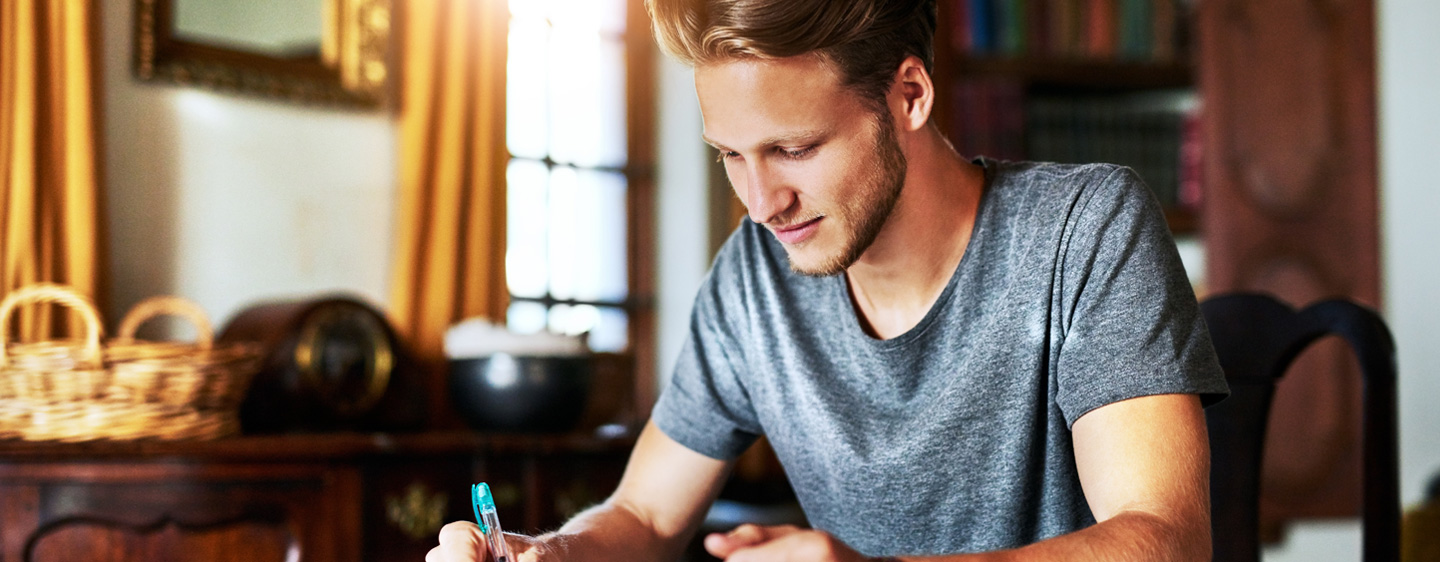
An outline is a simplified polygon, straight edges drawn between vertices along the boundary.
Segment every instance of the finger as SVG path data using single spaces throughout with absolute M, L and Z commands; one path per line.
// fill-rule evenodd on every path
M 792 532 L 768 541 L 737 549 L 724 558 L 726 562 L 768 562 L 831 561 L 836 560 L 836 551 L 834 543 L 823 533 L 812 531 L 808 532 Z
M 726 534 L 715 533 L 706 537 L 704 545 L 711 554 L 719 558 L 725 558 L 738 549 L 751 546 L 792 534 L 799 530 L 795 527 L 790 525 L 765 527 L 749 524 L 742 524 Z
M 537 548 L 538 544 L 534 538 L 529 536 L 509 533 L 504 533 L 503 537 L 512 557 L 517 559 L 523 554 L 528 552 L 533 549 Z
M 462 521 L 446 524 L 439 533 L 439 546 L 434 550 L 439 552 L 437 558 L 433 561 L 427 556 L 427 562 L 483 562 L 487 557 L 487 547 L 478 526 L 473 523 Z
M 754 544 L 765 540 L 765 530 L 761 527 L 751 524 L 743 524 L 726 533 L 713 533 L 707 536 L 704 542 L 707 551 L 717 558 L 725 558 L 736 549 Z

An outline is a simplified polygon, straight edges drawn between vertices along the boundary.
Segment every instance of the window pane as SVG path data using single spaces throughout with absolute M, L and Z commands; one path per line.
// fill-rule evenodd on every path
M 550 309 L 548 327 L 551 332 L 568 335 L 579 335 L 588 333 L 587 343 L 591 350 L 599 352 L 615 352 L 624 351 L 628 346 L 628 316 L 624 310 L 616 307 L 599 307 L 587 305 L 556 305 Z
M 626 182 L 622 174 L 558 167 L 551 175 L 549 258 L 551 294 L 559 299 L 622 301 L 627 296 L 626 238 Z
M 546 255 L 548 234 L 547 213 L 547 180 L 548 172 L 544 163 L 514 158 L 510 163 L 507 172 L 507 231 L 506 272 L 507 282 L 511 295 L 536 298 L 543 297 L 546 291 L 548 274 Z
M 558 29 L 551 36 L 551 55 L 549 71 L 550 146 L 551 157 L 557 161 L 586 166 L 623 166 L 626 162 L 624 51 L 622 42 L 602 39 L 596 32 L 578 32 L 573 27 L 564 30 Z
M 547 45 L 550 32 L 546 21 L 539 17 L 517 17 L 512 19 L 510 26 L 507 66 L 507 123 L 506 130 L 508 148 L 513 155 L 538 159 L 545 158 L 547 149 L 547 118 L 544 93 L 546 87 Z M 512 13 L 516 3 L 512 2 Z
M 568 335 L 580 335 L 589 331 L 599 323 L 600 315 L 597 307 L 586 305 L 555 305 L 550 309 L 548 326 L 550 331 L 554 333 Z
M 507 327 L 510 331 L 521 334 L 530 334 L 537 333 L 545 329 L 547 324 L 547 312 L 544 305 L 536 302 L 526 301 L 515 301 L 510 304 L 507 313 Z
M 590 332 L 588 342 L 591 349 L 598 352 L 622 352 L 628 348 L 628 314 L 622 309 L 602 306 L 599 310 L 599 322 Z
M 627 241 L 627 179 L 619 173 L 588 171 L 579 171 L 581 208 L 590 210 L 585 220 L 588 230 L 581 235 L 580 282 L 577 287 L 577 298 L 584 300 L 617 301 L 625 299 L 628 294 Z
M 608 35 L 619 34 L 625 32 L 626 4 L 625 0 L 550 0 L 549 19 L 558 27 L 578 27 Z
M 550 294 L 556 298 L 567 300 L 575 298 L 578 270 L 576 262 L 580 259 L 581 248 L 575 242 L 586 231 L 583 225 L 576 223 L 582 214 L 577 199 L 579 188 L 576 170 L 566 167 L 556 167 L 551 176 L 551 188 L 547 221 L 552 226 L 545 255 L 548 256 Z

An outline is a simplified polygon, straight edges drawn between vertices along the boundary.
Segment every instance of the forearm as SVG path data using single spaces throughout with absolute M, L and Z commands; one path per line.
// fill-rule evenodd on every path
M 539 537 L 544 549 L 540 558 L 543 562 L 646 562 L 678 559 L 686 541 L 695 529 L 665 529 L 645 519 L 637 509 L 630 508 L 612 498 L 577 515 L 558 530 Z
M 1011 550 L 979 554 L 927 557 L 899 557 L 902 562 L 1037 562 L 1087 560 L 1101 562 L 1208 562 L 1211 558 L 1211 546 L 1208 525 L 1186 524 L 1167 521 L 1156 515 L 1137 511 L 1119 513 L 1107 520 L 1082 530 Z

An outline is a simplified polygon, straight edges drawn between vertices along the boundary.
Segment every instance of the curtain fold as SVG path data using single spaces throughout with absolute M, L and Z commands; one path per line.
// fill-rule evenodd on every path
M 432 367 L 432 405 L 443 399 L 446 386 L 434 367 L 443 361 L 443 333 L 454 322 L 474 315 L 502 321 L 509 297 L 504 274 L 505 228 L 505 169 L 508 157 L 505 141 L 505 76 L 509 12 L 506 2 L 486 0 L 412 0 L 404 4 L 403 77 L 401 120 L 401 191 L 391 292 L 391 319 L 422 361 Z
M 103 304 L 103 266 L 99 180 L 97 21 L 93 0 L 0 0 L 0 294 L 38 281 L 67 284 Z M 27 340 L 79 332 L 79 321 L 56 322 L 46 312 L 22 315 L 18 336 Z

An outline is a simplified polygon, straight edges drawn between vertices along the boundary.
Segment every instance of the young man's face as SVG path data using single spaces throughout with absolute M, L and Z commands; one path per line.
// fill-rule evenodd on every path
M 734 60 L 695 68 L 696 87 L 703 116 L 706 140 L 720 151 L 731 184 L 746 207 L 751 220 L 768 228 L 786 248 L 793 271 L 809 275 L 832 275 L 844 271 L 864 253 L 884 225 L 903 186 L 906 166 L 889 113 L 879 116 L 841 83 L 839 74 L 819 58 L 805 56 L 774 60 Z

